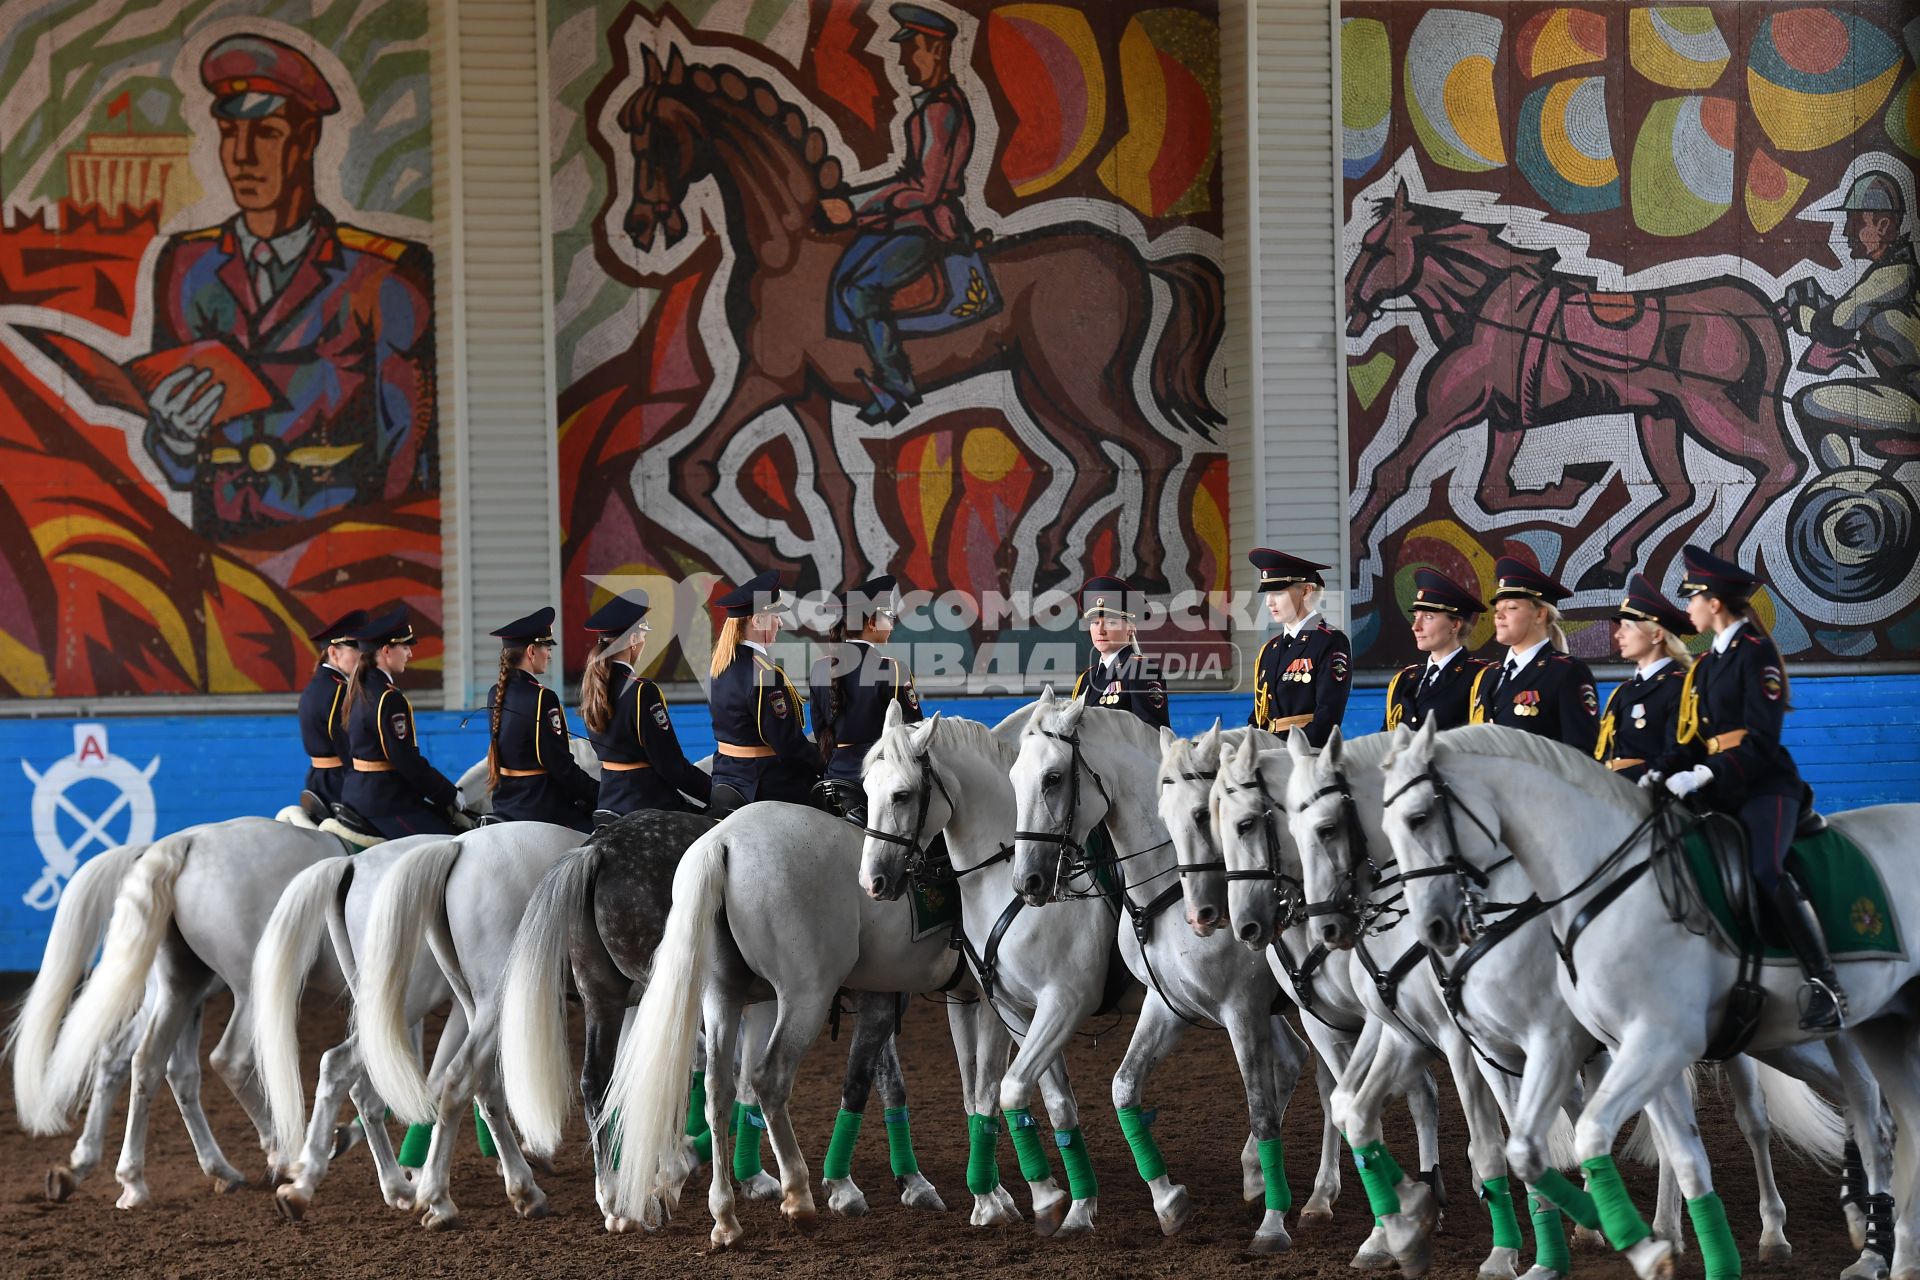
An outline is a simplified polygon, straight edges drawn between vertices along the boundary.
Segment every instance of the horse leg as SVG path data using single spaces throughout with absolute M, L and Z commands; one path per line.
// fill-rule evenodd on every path
M 707 1071 L 706 1084 L 709 1125 L 716 1141 L 726 1134 L 732 1121 L 736 1097 L 737 1059 L 740 1043 L 743 1011 L 739 1001 L 726 998 L 710 984 L 703 998 L 703 1016 L 706 1033 Z M 737 1218 L 730 1164 L 718 1150 L 710 1162 L 709 1210 L 714 1222 L 709 1239 L 714 1248 L 725 1249 L 740 1241 L 746 1232 Z
M 1402 1175 L 1383 1145 L 1381 1121 L 1388 1098 L 1412 1091 L 1426 1071 L 1427 1050 L 1371 1016 L 1333 1095 L 1333 1122 L 1346 1136 L 1363 1179 L 1376 1223 L 1349 1265 L 1357 1271 L 1383 1271 L 1397 1265 L 1387 1242 L 1384 1217 L 1401 1209 L 1400 1194 L 1416 1183 Z
M 1525 1046 L 1523 1074 L 1511 1105 L 1505 1157 L 1510 1175 L 1529 1190 L 1529 1214 L 1535 1230 L 1535 1261 L 1527 1280 L 1542 1280 L 1563 1275 L 1570 1265 L 1560 1211 L 1549 1199 L 1530 1190 L 1552 1166 L 1549 1137 L 1558 1115 L 1580 1091 L 1580 1068 L 1591 1056 L 1596 1042 L 1580 1028 L 1557 1025 L 1556 1019 L 1541 1019 Z M 1489 1196 L 1501 1193 L 1490 1186 L 1481 1188 Z M 1508 1182 L 1504 1193 L 1511 1196 L 1515 1188 Z
M 869 1203 L 853 1178 L 850 1165 L 853 1148 L 879 1066 L 892 1037 L 893 995 L 863 992 L 856 995 L 856 1016 L 843 1079 L 840 1110 L 823 1168 L 823 1189 L 827 1196 L 829 1211 L 837 1215 L 855 1217 L 868 1213 Z
M 1817 1087 L 1840 1093 L 1845 1100 L 1849 1129 L 1860 1157 L 1865 1183 L 1860 1204 L 1847 1204 L 1849 1232 L 1861 1255 L 1841 1273 L 1843 1280 L 1880 1280 L 1888 1271 L 1891 1242 L 1884 1238 L 1884 1222 L 1878 1240 L 1870 1238 L 1872 1206 L 1892 1192 L 1893 1143 L 1884 1122 L 1885 1108 L 1881 1082 L 1869 1068 L 1849 1033 L 1815 1045 L 1801 1046 L 1790 1067 L 1778 1054 L 1769 1055 L 1769 1063 L 1807 1079 Z M 1809 1060 L 1811 1050 L 1824 1050 L 1819 1057 Z M 1822 1067 L 1831 1071 L 1830 1077 L 1822 1075 Z
M 1581 578 L 1581 589 L 1610 589 L 1622 586 L 1635 565 L 1641 562 L 1642 543 L 1692 503 L 1692 490 L 1683 455 L 1683 435 L 1676 419 L 1643 411 L 1637 415 L 1638 432 L 1649 471 L 1659 494 L 1609 541 L 1605 558 Z
M 473 1074 L 471 1059 L 472 1036 L 466 1034 L 442 1061 L 436 1051 L 438 1106 L 426 1161 L 416 1173 L 413 1203 L 422 1227 L 429 1230 L 448 1230 L 458 1224 L 459 1212 L 450 1194 L 451 1158 L 459 1133 L 471 1107 Z
M 760 1065 L 764 1057 L 777 1013 L 777 1001 L 748 1005 L 744 1012 L 737 1080 L 739 1095 L 745 1109 L 733 1118 L 733 1172 L 743 1197 L 753 1201 L 780 1200 L 782 1193 L 780 1181 L 764 1170 L 761 1145 L 765 1122 L 764 1108 L 757 1089 Z
M 1497 1098 L 1469 1044 L 1457 1033 L 1441 1037 L 1468 1129 L 1468 1152 L 1477 1187 L 1494 1181 L 1503 1185 L 1508 1171 L 1503 1150 L 1503 1119 Z M 1439 1212 L 1437 1189 L 1421 1179 L 1400 1191 L 1401 1212 L 1382 1217 L 1389 1247 L 1407 1277 L 1424 1275 L 1431 1263 L 1432 1234 Z M 1479 1269 L 1481 1280 L 1513 1280 L 1518 1260 L 1518 1247 L 1495 1244 Z
M 1281 1253 L 1291 1248 L 1292 1240 L 1285 1227 L 1285 1214 L 1291 1207 L 1291 1192 L 1286 1181 L 1281 1122 L 1305 1060 L 1305 1045 L 1282 1018 L 1269 1012 L 1265 1000 L 1252 1011 L 1237 1003 L 1223 1010 L 1226 1027 L 1243 1080 L 1251 1132 L 1260 1155 L 1263 1175 L 1264 1214 L 1248 1249 L 1257 1254 Z
M 1179 1041 L 1184 1026 L 1157 991 L 1144 1001 L 1134 1034 L 1112 1081 L 1112 1101 L 1135 1156 L 1137 1171 L 1147 1184 L 1163 1235 L 1172 1236 L 1186 1224 L 1192 1211 L 1186 1187 L 1170 1179 L 1141 1109 L 1146 1081 Z M 1244 1027 L 1233 1037 L 1234 1048 L 1249 1095 L 1249 1108 L 1253 1109 L 1255 1088 L 1241 1041 L 1248 1033 Z M 1264 1077 L 1266 1062 L 1255 1059 L 1259 1071 Z M 1263 1096 L 1259 1103 L 1263 1111 L 1272 1104 Z M 1075 1223 L 1071 1214 L 1062 1234 Z M 1078 1212 L 1081 1203 L 1077 1197 L 1073 1211 Z
M 255 1127 L 268 1167 L 268 1185 L 277 1187 L 291 1179 L 290 1153 L 280 1152 L 275 1145 L 270 1115 L 254 1066 L 254 1054 L 251 1033 L 250 1002 L 236 990 L 231 1014 L 221 1037 L 210 1055 L 210 1063 L 226 1084 Z
M 1778 1189 L 1771 1157 L 1771 1121 L 1755 1061 L 1742 1055 L 1726 1060 L 1722 1065 L 1732 1089 L 1736 1120 L 1755 1162 L 1759 1211 L 1762 1223 L 1758 1259 L 1763 1266 L 1783 1264 L 1791 1258 L 1792 1248 L 1785 1234 L 1786 1207 Z
M 596 996 L 583 992 L 585 1019 L 585 1038 L 580 1079 L 584 1116 L 588 1130 L 590 1155 L 594 1171 L 596 1202 L 605 1217 L 612 1218 L 611 1156 L 602 1129 L 605 1113 L 605 1095 L 617 1050 L 625 1013 L 624 1000 L 613 1001 L 611 1009 Z
M 347 1040 L 328 1049 L 321 1057 L 310 1119 L 302 1149 L 292 1171 L 293 1179 L 275 1189 L 275 1205 L 282 1217 L 289 1222 L 300 1222 L 327 1171 L 334 1142 L 335 1119 L 353 1078 L 360 1072 L 358 1058 L 351 1033 Z
M 1654 1113 L 1654 1122 L 1660 1126 L 1664 1154 L 1671 1163 L 1683 1193 L 1711 1194 L 1706 1156 L 1692 1123 L 1690 1100 L 1682 1097 L 1661 1102 L 1660 1095 L 1690 1067 L 1690 1054 L 1662 1029 L 1642 1023 L 1632 1027 L 1613 1054 L 1613 1062 L 1588 1101 L 1575 1128 L 1575 1146 L 1608 1243 L 1624 1254 L 1641 1280 L 1672 1275 L 1674 1248 L 1671 1242 L 1654 1237 L 1625 1192 L 1611 1153 L 1617 1135 L 1628 1119 L 1660 1102 L 1667 1114 Z
M 997 1225 L 1007 1220 L 1001 1203 L 1005 1194 L 998 1186 L 996 1154 L 994 1161 L 995 1186 L 987 1188 L 979 1168 L 979 1148 L 983 1141 L 998 1143 L 993 1134 L 982 1135 L 982 1123 L 997 1124 L 994 1110 L 1000 1071 L 1004 1070 L 1004 1052 L 997 1068 L 982 1050 L 976 1014 L 985 1000 L 961 1001 L 948 996 L 946 1012 L 960 1080 L 963 1110 L 967 1120 L 969 1144 L 968 1189 L 975 1199 L 968 1225 L 975 1226 Z M 1020 1219 L 1016 1208 L 1011 1220 Z M 894 1104 L 889 1099 L 886 1104 L 890 1111 Z
M 1112 492 L 1111 463 L 1091 441 L 1092 423 L 1103 419 L 1078 419 L 1055 403 L 1025 366 L 1015 366 L 1015 390 L 1021 404 L 1040 431 L 1070 455 L 1066 465 L 1068 489 L 1053 520 L 1039 532 L 1037 542 L 1038 560 L 1036 582 L 1046 583 L 1064 572 L 1070 527 L 1094 501 Z M 1136 586 L 1145 591 L 1145 575 L 1135 571 Z
M 385 1103 L 373 1087 L 370 1077 L 360 1063 L 356 1044 L 354 1050 L 354 1072 L 348 1084 L 348 1093 L 361 1122 L 355 1128 L 361 1132 L 369 1154 L 374 1162 L 378 1184 L 383 1201 L 394 1210 L 411 1211 L 414 1203 L 413 1175 L 410 1170 L 400 1165 L 385 1124 Z
M 749 370 L 738 381 L 726 401 L 710 421 L 676 456 L 656 468 L 645 463 L 635 469 L 643 494 L 643 504 L 657 499 L 678 500 L 711 529 L 734 529 L 735 517 L 722 508 L 715 496 L 721 472 L 720 461 L 728 445 L 742 428 L 787 398 L 787 389 L 757 371 Z
M 810 1185 L 810 1172 L 791 1124 L 791 1094 L 800 1061 L 819 1034 L 837 993 L 832 983 L 812 990 L 789 989 L 780 993 L 768 1042 L 753 1078 L 754 1090 L 761 1103 L 780 1172 L 781 1214 L 797 1229 L 808 1236 L 819 1230 L 819 1220 Z
M 134 1046 L 147 1021 L 147 1009 L 144 1005 L 141 1014 L 121 1035 L 108 1043 L 97 1059 L 94 1080 L 84 1123 L 66 1164 L 50 1168 L 46 1176 L 45 1193 L 47 1199 L 56 1203 L 65 1201 L 97 1165 L 102 1154 L 118 1095 L 128 1078 Z M 183 1119 L 188 1113 L 184 1104 L 181 1108 Z
M 1311 1194 L 1298 1214 L 1297 1225 L 1300 1229 L 1332 1222 L 1332 1207 L 1340 1191 L 1340 1134 L 1330 1117 L 1329 1102 L 1337 1083 L 1336 1068 L 1339 1061 L 1330 1058 L 1323 1048 L 1316 1061 L 1316 1079 L 1323 1117 L 1321 1153 Z M 1243 1177 L 1243 1199 L 1250 1201 L 1254 1196 L 1247 1193 L 1251 1184 Z M 1264 1178 L 1259 1185 L 1264 1190 Z
M 115 1174 L 123 1189 L 115 1207 L 123 1209 L 143 1208 L 152 1202 L 144 1177 L 145 1149 L 151 1101 L 164 1078 L 170 1056 L 180 1051 L 182 1038 L 190 1026 L 199 1026 L 193 1016 L 219 981 L 181 945 L 171 939 L 162 946 L 158 959 L 159 981 L 148 988 L 153 1001 L 147 1024 L 130 1063 L 128 1106 L 122 1149 Z M 195 1036 L 190 1051 L 197 1061 L 199 1037 Z
M 510 1122 L 502 1085 L 499 1077 L 497 1052 L 488 1052 L 480 1064 L 474 1097 L 481 1117 L 493 1137 L 506 1192 L 517 1216 L 529 1220 L 544 1218 L 551 1212 L 547 1198 L 537 1182 Z
M 1882 1212 L 1895 1212 L 1890 1280 L 1920 1280 L 1920 1040 L 1912 1021 L 1899 1015 L 1862 1024 L 1847 1033 L 1878 1080 L 1894 1116 L 1896 1134 L 1891 1209 L 1882 1205 Z M 1884 1243 L 1870 1238 L 1869 1246 Z
M 1044 1149 L 1039 1142 L 1030 1110 L 1035 1083 L 1059 1067 L 1063 1048 L 1089 1008 L 1081 1001 L 1042 1000 L 1036 1007 L 1017 1053 L 1000 1078 L 998 1101 L 1030 1193 L 1035 1234 L 1045 1237 L 1057 1234 L 1070 1210 L 1070 1195 L 1059 1187 Z M 1070 1090 L 1064 1088 L 1064 1075 L 1059 1105 L 1077 1119 L 1077 1108 Z M 1049 1094 L 1049 1113 L 1057 1133 L 1067 1131 L 1061 1123 L 1065 1116 L 1054 1108 L 1056 1100 Z
M 906 1084 L 897 1051 L 897 1036 L 889 1034 L 883 1044 L 874 1067 L 874 1077 L 883 1101 L 883 1118 L 887 1118 L 889 1156 L 901 1202 L 905 1207 L 946 1213 L 947 1207 L 934 1186 L 917 1166 L 917 1160 L 912 1155 Z M 899 1125 L 903 1141 L 896 1147 L 895 1127 L 890 1117 L 900 1116 Z M 999 1059 L 1004 1063 L 1006 1055 L 1003 1041 Z M 904 1002 L 903 995 L 895 998 Z
M 167 1060 L 166 1078 L 204 1174 L 212 1179 L 217 1193 L 226 1193 L 246 1185 L 246 1177 L 229 1162 L 213 1133 L 202 1106 L 199 1051 L 205 1006 L 199 1003 L 191 1009 Z

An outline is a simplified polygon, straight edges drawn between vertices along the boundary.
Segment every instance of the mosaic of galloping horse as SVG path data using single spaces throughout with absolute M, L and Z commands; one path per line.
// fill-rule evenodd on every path
M 1419 377 L 1412 430 L 1375 472 L 1355 525 L 1365 546 L 1388 507 L 1409 489 L 1415 468 L 1453 431 L 1485 420 L 1493 434 L 1478 499 L 1490 511 L 1566 510 L 1607 473 L 1604 466 L 1568 466 L 1563 482 L 1540 491 L 1516 492 L 1509 476 L 1526 429 L 1605 414 L 1632 413 L 1657 496 L 1613 534 L 1603 559 L 1579 582 L 1582 589 L 1620 587 L 1655 533 L 1695 501 L 1682 450 L 1688 437 L 1755 477 L 1716 546 L 1734 556 L 1766 505 L 1801 477 L 1803 466 L 1788 437 L 1780 394 L 1789 363 L 1786 342 L 1770 301 L 1751 285 L 1730 277 L 1627 294 L 1599 292 L 1592 281 L 1557 271 L 1555 252 L 1517 248 L 1455 211 L 1414 203 L 1402 183 L 1380 208 L 1345 279 L 1349 337 L 1360 337 L 1384 313 L 1399 310 L 1418 317 L 1439 347 Z
M 856 233 L 827 226 L 820 214 L 821 199 L 843 193 L 843 170 L 822 132 L 769 83 L 725 66 L 688 65 L 676 46 L 664 66 L 650 49 L 642 52 L 642 82 L 618 114 L 633 154 L 633 189 L 623 229 L 644 253 L 660 238 L 670 247 L 688 231 L 683 202 L 693 184 L 712 178 L 724 202 L 727 235 L 735 255 L 723 313 L 741 354 L 729 396 L 672 466 L 683 500 L 717 529 L 733 527 L 714 493 L 723 452 L 738 430 L 771 409 L 788 406 L 811 438 L 818 462 L 834 459 L 830 401 L 864 405 L 870 397 L 857 372 L 866 361 L 860 344 L 830 334 L 827 299 L 835 265 Z M 1069 486 L 1058 518 L 1040 535 L 1041 574 L 1059 568 L 1071 521 L 1115 486 L 1107 443 L 1120 445 L 1138 468 L 1145 504 L 1133 536 L 1136 586 L 1167 584 L 1166 540 L 1188 527 L 1197 467 L 1180 474 L 1183 446 L 1149 420 L 1133 394 L 1133 372 L 1153 332 L 1155 281 L 1170 291 L 1171 307 L 1147 369 L 1149 394 L 1174 427 L 1205 437 L 1224 420 L 1205 390 L 1207 369 L 1223 332 L 1223 287 L 1217 264 L 1196 253 L 1148 259 L 1125 237 L 1084 222 L 994 239 L 981 249 L 1004 303 L 995 314 L 942 333 L 907 338 L 906 351 L 923 387 L 933 388 L 999 369 L 1009 372 L 1021 409 L 1069 460 Z M 822 493 L 842 525 L 843 545 L 853 548 L 853 493 Z

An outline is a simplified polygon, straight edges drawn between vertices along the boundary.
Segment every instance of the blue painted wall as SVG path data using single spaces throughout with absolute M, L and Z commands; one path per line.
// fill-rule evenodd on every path
M 80 861 L 103 847 L 85 824 L 96 824 L 112 842 L 126 840 L 129 821 L 144 812 L 160 835 L 190 824 L 245 814 L 270 814 L 295 797 L 306 768 L 290 716 L 208 715 L 175 717 L 118 717 L 95 720 L 0 720 L 0 971 L 36 968 L 51 915 L 52 893 L 46 869 L 68 850 Z M 1802 678 L 1793 684 L 1796 712 L 1788 717 L 1788 743 L 1827 812 L 1886 802 L 1920 801 L 1920 676 Z M 484 718 L 474 716 L 464 728 L 459 713 L 424 713 L 418 720 L 423 749 L 453 777 L 485 752 Z M 1249 700 L 1227 695 L 1185 695 L 1172 699 L 1173 727 L 1184 734 L 1204 731 L 1218 715 L 1230 725 L 1244 722 Z M 1356 689 L 1346 719 L 1347 732 L 1363 735 L 1381 727 L 1384 689 Z M 927 706 L 992 722 L 1021 705 L 1017 699 L 930 699 Z M 675 706 L 676 724 L 691 757 L 709 753 L 713 741 L 702 707 Z M 36 836 L 36 811 L 53 832 L 45 845 Z

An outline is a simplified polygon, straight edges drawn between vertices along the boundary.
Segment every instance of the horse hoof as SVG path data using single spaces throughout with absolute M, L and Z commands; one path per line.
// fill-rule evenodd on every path
M 1889 1272 L 1889 1263 L 1877 1253 L 1863 1252 L 1859 1259 L 1840 1273 L 1842 1280 L 1888 1280 Z
M 536 1189 L 529 1195 L 511 1198 L 516 1215 L 527 1220 L 538 1220 L 549 1216 L 551 1210 L 546 1196 Z
M 151 1196 L 144 1187 L 134 1187 L 130 1186 L 125 1188 L 116 1201 L 116 1208 L 123 1210 L 133 1210 L 148 1207 L 151 1203 Z
M 1296 1230 L 1303 1230 L 1330 1225 L 1333 1221 L 1334 1216 L 1330 1206 L 1310 1203 L 1301 1210 L 1296 1219 Z
M 1791 1244 L 1785 1241 L 1761 1245 L 1757 1255 L 1757 1265 L 1764 1267 L 1782 1266 L 1790 1262 L 1793 1252 Z
M 1611 1252 L 1611 1247 L 1601 1231 L 1583 1226 L 1575 1226 L 1573 1240 L 1576 1245 L 1595 1252 Z
M 786 1215 L 788 1222 L 804 1236 L 812 1236 L 818 1234 L 821 1228 L 821 1224 L 818 1214 L 811 1209 Z
M 1516 1280 L 1519 1259 L 1517 1249 L 1497 1247 L 1481 1265 L 1478 1272 L 1478 1280 Z
M 1177 1184 L 1172 1187 L 1165 1207 L 1156 1206 L 1156 1213 L 1163 1236 L 1171 1237 L 1178 1233 L 1190 1220 L 1193 1212 L 1191 1201 L 1186 1188 Z
M 911 1208 L 936 1212 L 947 1212 L 948 1208 L 934 1186 L 919 1172 L 895 1180 L 902 1204 Z
M 225 1195 L 244 1188 L 248 1185 L 247 1180 L 242 1176 L 216 1176 L 213 1181 L 213 1189 L 215 1194 Z M 282 1186 L 291 1185 L 291 1180 L 282 1178 L 274 1184 L 276 1191 Z
M 1063 1222 L 1053 1234 L 1051 1238 L 1056 1241 L 1066 1241 L 1082 1239 L 1091 1235 L 1091 1226 L 1082 1222 L 1068 1223 Z
M 730 1249 L 745 1238 L 746 1233 L 743 1227 L 736 1223 L 728 1227 L 716 1224 L 710 1234 L 710 1245 L 714 1251 L 724 1251 Z
M 48 1170 L 45 1183 L 45 1197 L 49 1202 L 62 1203 L 69 1199 L 77 1188 L 78 1178 L 68 1166 L 56 1166 Z
M 828 1210 L 835 1215 L 852 1218 L 865 1216 L 870 1208 L 867 1198 L 857 1185 L 850 1179 L 827 1180 L 822 1184 L 827 1196 Z
M 290 1224 L 296 1224 L 302 1221 L 312 1198 L 290 1184 L 277 1189 L 275 1193 L 275 1206 L 281 1217 Z
M 1042 1238 L 1050 1238 L 1059 1231 L 1063 1223 L 1070 1204 L 1069 1198 L 1063 1195 L 1046 1206 L 1035 1206 L 1034 1211 L 1033 1228 L 1036 1235 Z
M 779 1180 L 762 1170 L 739 1182 L 741 1197 L 753 1201 L 779 1200 L 783 1194 Z
M 447 1231 L 455 1229 L 459 1224 L 457 1213 L 447 1213 L 443 1214 L 433 1210 L 428 1210 L 421 1215 L 420 1223 L 423 1228 L 430 1231 Z
M 1390 1253 L 1369 1249 L 1363 1246 L 1350 1262 L 1349 1267 L 1354 1270 L 1373 1273 L 1389 1271 L 1395 1268 L 1396 1262 Z
M 1671 1242 L 1655 1239 L 1647 1239 L 1633 1246 L 1627 1251 L 1630 1262 L 1640 1280 L 1670 1280 L 1675 1274 L 1675 1257 Z
M 1283 1253 L 1289 1251 L 1292 1245 L 1291 1237 L 1283 1232 L 1267 1234 L 1256 1234 L 1248 1247 L 1248 1253 L 1259 1255 L 1267 1255 Z

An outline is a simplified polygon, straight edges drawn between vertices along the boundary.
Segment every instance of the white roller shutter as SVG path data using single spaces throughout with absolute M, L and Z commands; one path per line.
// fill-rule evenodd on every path
M 438 285 L 446 553 L 445 598 L 448 653 L 444 684 L 448 707 L 475 707 L 495 678 L 497 648 L 486 636 L 491 627 L 545 603 L 557 603 L 558 551 L 554 405 L 545 224 L 544 63 L 540 14 L 533 0 L 449 0 L 435 7 L 445 47 L 443 156 L 436 147 L 444 216 Z

